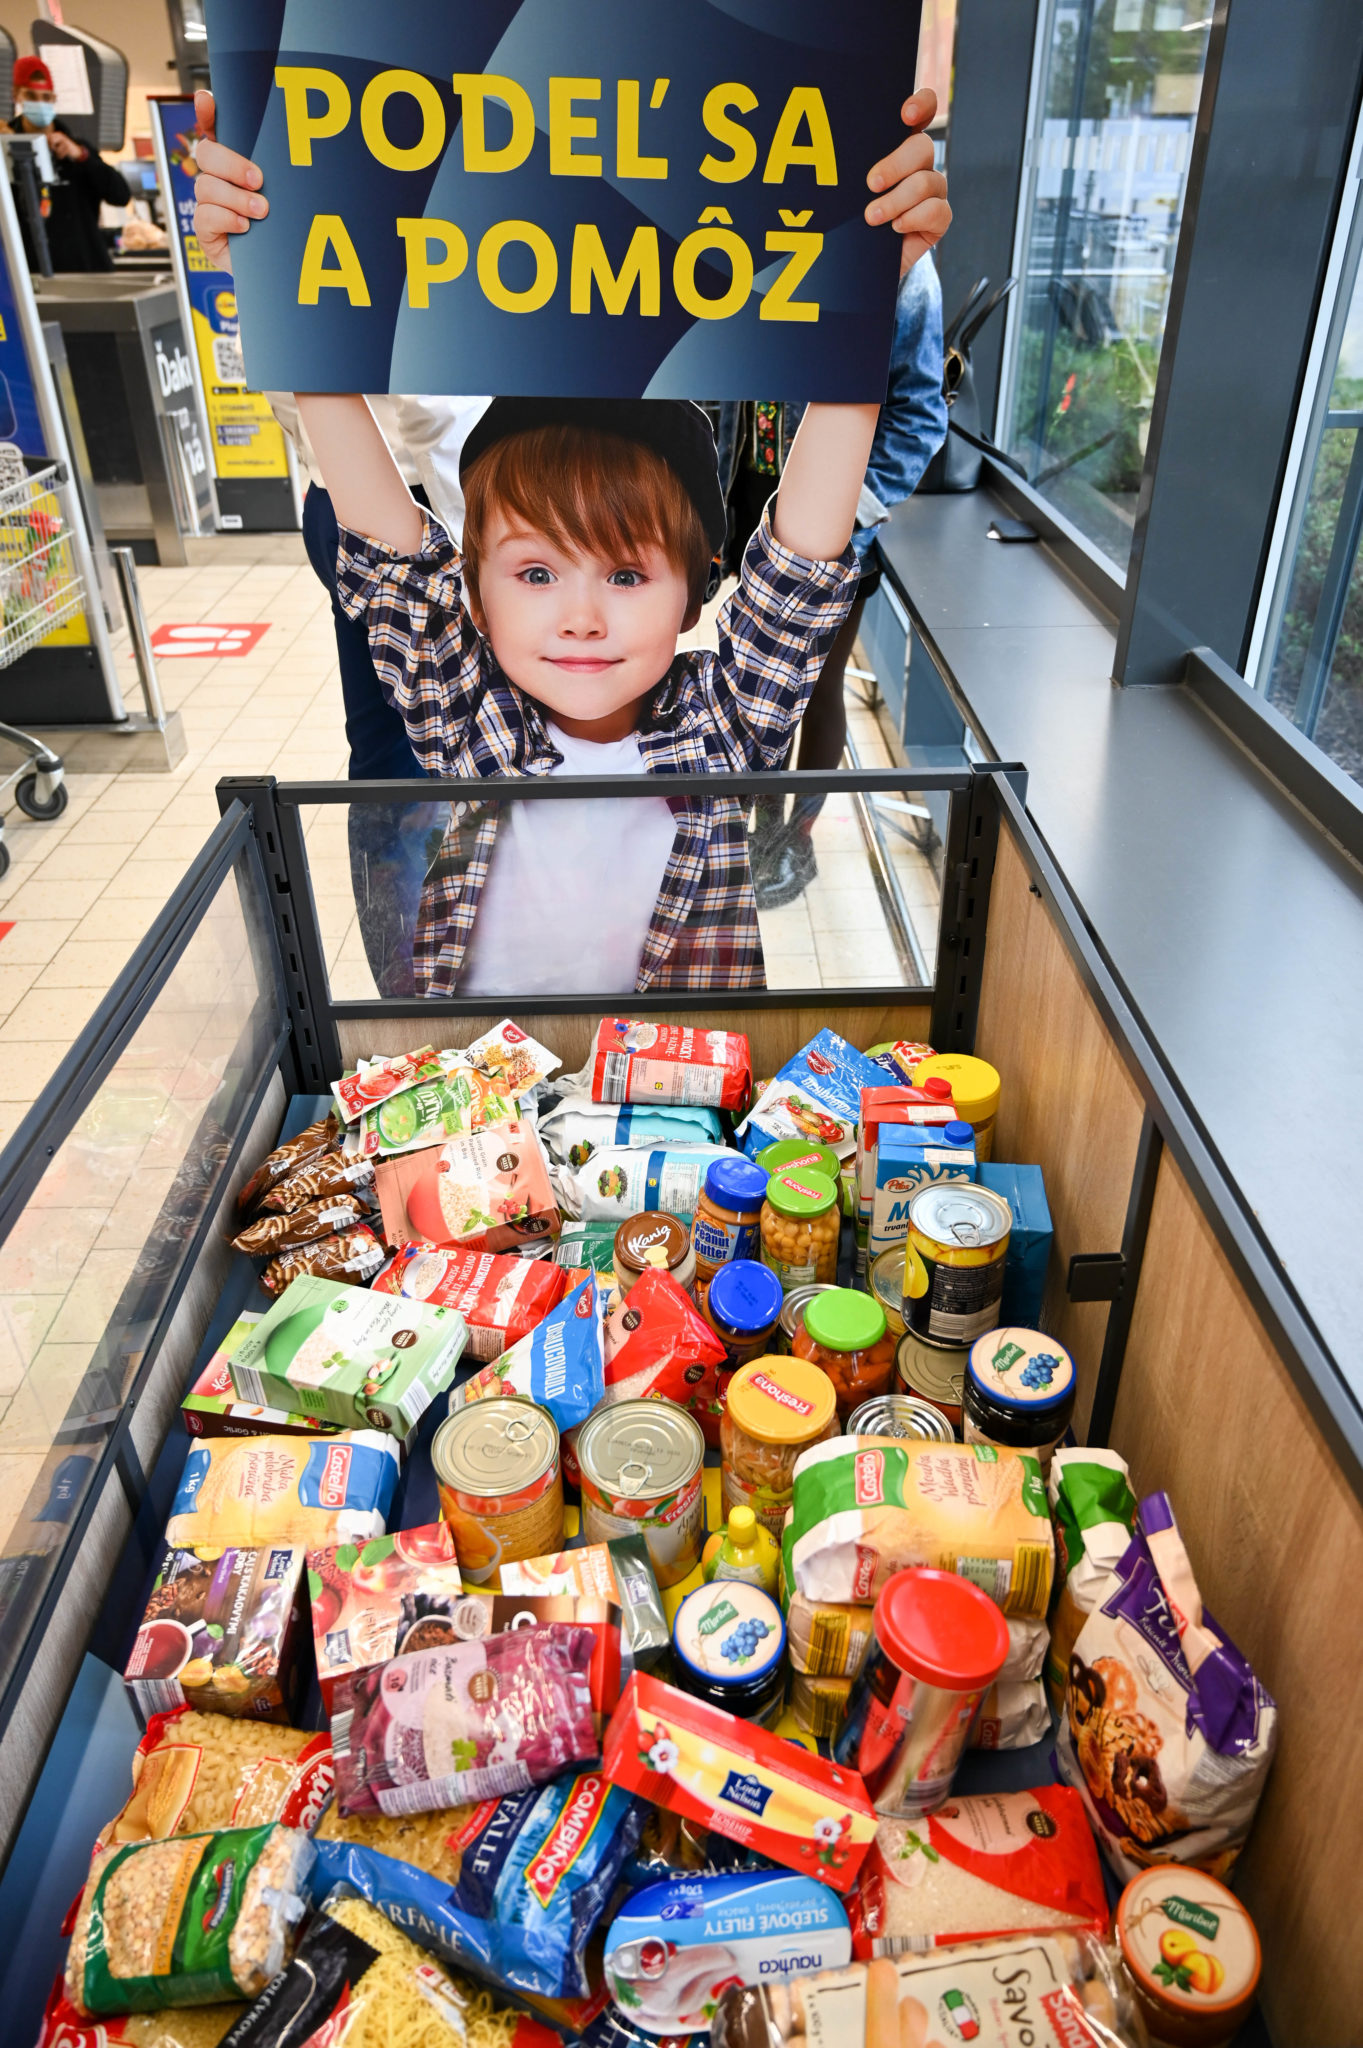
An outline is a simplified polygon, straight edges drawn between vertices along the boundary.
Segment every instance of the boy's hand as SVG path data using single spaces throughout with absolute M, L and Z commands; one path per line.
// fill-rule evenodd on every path
M 869 171 L 866 183 L 879 196 L 865 208 L 865 220 L 875 226 L 888 221 L 901 238 L 901 278 L 946 232 L 952 217 L 945 176 L 933 169 L 934 151 L 930 136 L 916 131 Z M 901 110 L 903 121 L 915 131 L 928 128 L 937 111 L 936 93 L 925 88 L 906 100 Z
M 215 137 L 215 102 L 212 93 L 200 89 L 193 96 L 201 140 L 195 146 L 195 158 L 201 169 L 196 180 L 195 234 L 211 267 L 231 273 L 230 236 L 247 231 L 253 218 L 264 217 L 270 208 L 262 193 L 263 175 L 256 164 L 221 145 Z

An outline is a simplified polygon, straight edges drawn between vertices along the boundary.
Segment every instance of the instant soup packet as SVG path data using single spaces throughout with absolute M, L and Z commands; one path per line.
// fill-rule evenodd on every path
M 364 1158 L 389 1157 L 443 1143 L 450 1138 L 516 1117 L 520 1098 L 533 1090 L 561 1064 L 557 1057 L 506 1019 L 465 1048 L 443 1049 L 403 1091 L 363 1113 L 359 1151 Z
M 1186 1863 L 1224 1878 L 1244 1846 L 1276 1745 L 1278 1712 L 1246 1660 L 1204 1607 L 1168 1496 L 1158 1492 L 1142 1500 L 1130 1545 L 1102 1586 L 1070 1654 L 1057 1754 L 1062 1776 L 1081 1793 L 1108 1865 L 1124 1883 L 1153 1863 Z

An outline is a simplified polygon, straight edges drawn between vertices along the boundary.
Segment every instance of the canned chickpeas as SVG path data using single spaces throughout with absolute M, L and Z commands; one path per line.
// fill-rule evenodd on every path
M 760 1216 L 761 1255 L 764 1262 L 778 1275 L 784 1291 L 816 1282 L 831 1284 L 836 1280 L 840 1227 L 837 1183 L 813 1170 L 798 1169 L 771 1176 Z

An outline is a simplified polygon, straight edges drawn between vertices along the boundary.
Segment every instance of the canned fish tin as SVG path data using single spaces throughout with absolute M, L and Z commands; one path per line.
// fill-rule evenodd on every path
M 779 1340 L 774 1348 L 783 1354 L 792 1352 L 795 1335 L 802 1326 L 805 1307 L 812 1298 L 835 1287 L 837 1282 L 815 1282 L 804 1284 L 786 1293 L 778 1321 Z
M 844 1433 L 849 1436 L 886 1436 L 948 1443 L 955 1441 L 954 1430 L 940 1410 L 928 1401 L 900 1394 L 887 1393 L 866 1401 L 849 1416 Z
M 900 1389 L 906 1394 L 930 1404 L 940 1411 L 958 1439 L 963 1425 L 963 1390 L 970 1348 L 932 1344 L 911 1330 L 900 1339 L 896 1353 L 896 1372 Z
M 462 1576 L 470 1583 L 498 1585 L 501 1565 L 559 1551 L 563 1538 L 563 1496 L 557 1427 L 547 1409 L 516 1398 L 490 1398 L 457 1410 L 437 1429 L 431 1443 L 431 1459 L 436 1478 L 442 1517 L 451 1530 Z
M 998 1326 L 1005 1261 L 1012 1221 L 1011 1207 L 1002 1196 L 973 1182 L 932 1182 L 912 1197 L 909 1207 L 909 1230 L 905 1253 L 904 1317 L 908 1329 L 937 1343 L 964 1345 Z
M 701 1474 L 705 1445 L 700 1427 L 686 1410 L 666 1399 L 633 1399 L 598 1408 L 577 1429 L 576 1452 L 580 1472 L 583 1537 L 588 1544 L 604 1543 L 621 1536 L 643 1534 L 660 1588 L 675 1585 L 699 1565 L 703 1532 Z

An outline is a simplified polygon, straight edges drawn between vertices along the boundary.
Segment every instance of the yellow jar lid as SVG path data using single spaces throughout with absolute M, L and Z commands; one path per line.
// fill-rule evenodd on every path
M 998 1072 L 990 1063 L 972 1055 L 947 1053 L 937 1054 L 919 1063 L 912 1073 L 915 1087 L 934 1077 L 945 1079 L 951 1085 L 953 1102 L 961 1117 L 967 1121 L 983 1121 L 997 1112 L 1001 1091 L 1001 1080 Z
M 809 1442 L 821 1435 L 836 1412 L 836 1397 L 831 1380 L 816 1364 L 793 1357 L 764 1355 L 741 1368 L 729 1383 L 727 1394 L 728 1411 L 735 1425 L 751 1438 L 781 1446 Z

